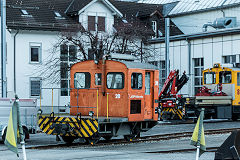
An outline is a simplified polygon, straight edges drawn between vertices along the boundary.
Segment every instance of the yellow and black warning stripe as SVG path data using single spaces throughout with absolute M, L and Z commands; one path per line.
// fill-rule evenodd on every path
M 184 115 L 183 116 L 182 110 L 174 107 L 164 107 L 163 109 L 162 107 L 161 114 L 161 118 L 164 113 L 165 112 L 169 112 L 174 114 L 175 116 L 177 114 L 180 120 L 182 119 Z
M 43 116 L 39 116 L 39 118 L 38 123 L 40 128 L 44 133 L 54 135 L 68 136 L 85 137 L 91 137 L 94 133 L 98 132 L 98 124 L 97 120 L 90 118 L 85 118 L 65 117 L 61 117 Z

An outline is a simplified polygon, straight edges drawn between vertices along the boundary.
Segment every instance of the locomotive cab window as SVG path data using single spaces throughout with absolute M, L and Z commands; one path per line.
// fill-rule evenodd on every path
M 204 74 L 204 84 L 215 84 L 216 82 L 216 76 L 215 72 L 207 72 L 205 73 Z
M 124 87 L 124 74 L 121 72 L 109 72 L 107 75 L 107 88 L 110 89 L 123 89 Z
M 84 89 L 90 88 L 91 80 L 91 76 L 89 72 L 78 72 L 74 74 L 74 86 L 75 88 Z
M 232 79 L 231 71 L 221 71 L 223 72 L 219 72 L 219 83 L 231 83 Z
M 240 72 L 237 72 L 237 86 L 240 86 Z
M 100 73 L 96 73 L 95 76 L 95 85 L 101 85 L 102 83 L 102 74 Z
M 134 89 L 142 89 L 142 74 L 140 73 L 132 73 L 131 78 L 131 88 Z

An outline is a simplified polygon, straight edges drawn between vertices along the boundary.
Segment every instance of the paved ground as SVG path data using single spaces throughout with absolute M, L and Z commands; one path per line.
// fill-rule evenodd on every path
M 165 151 L 170 149 L 173 150 L 186 149 L 191 148 L 195 148 L 189 144 L 191 138 L 182 138 L 182 139 L 163 141 L 153 142 L 122 145 L 102 146 L 85 146 L 67 147 L 55 149 L 42 150 L 38 149 L 33 150 L 31 149 L 27 149 L 27 156 L 29 160 L 41 160 L 45 159 L 50 160 L 80 160 L 84 159 L 88 160 L 92 159 L 97 160 L 123 160 L 121 159 L 128 160 L 154 160 L 158 159 L 165 160 L 189 160 L 195 158 L 195 152 L 178 153 L 165 154 L 161 153 L 148 153 L 151 152 Z M 224 134 L 222 135 L 216 135 L 206 136 L 207 147 L 211 147 L 220 146 L 224 140 L 228 137 L 229 134 Z M 15 155 L 11 152 L 7 150 L 0 152 L 0 160 L 13 160 L 17 159 Z M 200 160 L 210 160 L 214 159 L 214 152 L 205 152 L 200 158 Z
M 165 141 L 151 142 L 123 145 L 99 146 L 80 146 L 59 148 L 43 150 L 39 149 L 27 149 L 27 153 L 28 159 L 33 160 L 53 160 L 57 159 L 61 160 L 94 159 L 98 160 L 105 159 L 114 159 L 118 160 L 122 159 L 129 160 L 127 159 L 150 160 L 160 159 L 163 160 L 189 160 L 195 158 L 195 152 L 175 153 L 168 154 L 150 153 L 149 152 L 167 151 L 168 149 L 174 150 L 194 148 L 193 146 L 189 145 L 190 139 L 189 137 L 185 138 Z M 183 124 L 179 125 L 159 125 L 155 127 L 151 130 L 141 135 L 149 135 L 162 134 L 193 131 L 194 124 Z M 63 142 L 55 142 L 55 136 L 49 136 L 42 133 L 40 134 L 31 135 L 31 140 L 27 142 L 26 146 L 28 147 L 42 145 L 61 143 Z M 221 135 L 206 135 L 206 141 L 207 147 L 219 147 L 230 134 L 223 134 Z M 225 122 L 221 123 L 208 123 L 204 124 L 205 130 L 211 129 L 224 128 L 240 128 L 240 122 Z M 18 158 L 11 152 L 2 144 L 0 144 L 0 160 L 14 160 Z M 206 152 L 201 156 L 200 160 L 207 160 L 214 159 L 214 152 Z

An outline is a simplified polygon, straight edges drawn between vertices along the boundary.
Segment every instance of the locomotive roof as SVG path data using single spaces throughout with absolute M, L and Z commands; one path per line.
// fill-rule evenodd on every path
M 136 62 L 122 61 L 120 62 L 124 64 L 128 67 L 127 68 L 145 69 L 149 69 L 158 70 L 158 67 L 154 65 L 146 63 Z

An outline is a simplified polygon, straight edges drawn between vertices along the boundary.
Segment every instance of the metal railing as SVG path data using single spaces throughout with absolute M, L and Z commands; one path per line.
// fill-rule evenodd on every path
M 77 114 L 79 114 L 79 108 L 96 108 L 96 117 L 99 118 L 99 88 L 90 88 L 87 90 L 96 90 L 96 107 L 94 106 L 79 106 L 79 90 L 83 90 L 82 89 L 76 88 L 67 88 L 67 90 L 71 92 L 68 93 L 75 92 L 78 94 L 76 95 L 77 101 L 77 106 L 70 106 L 70 104 L 66 105 L 54 105 L 55 98 L 54 93 L 55 90 L 57 90 L 61 91 L 63 89 L 61 88 L 41 88 L 41 90 L 39 98 L 40 98 L 39 100 L 40 110 L 43 111 L 43 107 L 51 107 L 51 113 L 54 113 L 54 108 L 57 107 L 58 107 L 58 116 L 60 111 L 59 108 L 62 107 L 69 107 L 69 109 L 73 107 L 76 107 L 77 109 Z M 46 94 L 43 92 L 47 90 L 50 90 L 51 92 L 51 105 L 43 105 L 42 98 L 43 100 L 43 93 Z M 107 120 L 109 116 L 108 109 L 109 111 L 109 93 L 107 93 Z M 58 95 L 58 102 L 61 96 Z

